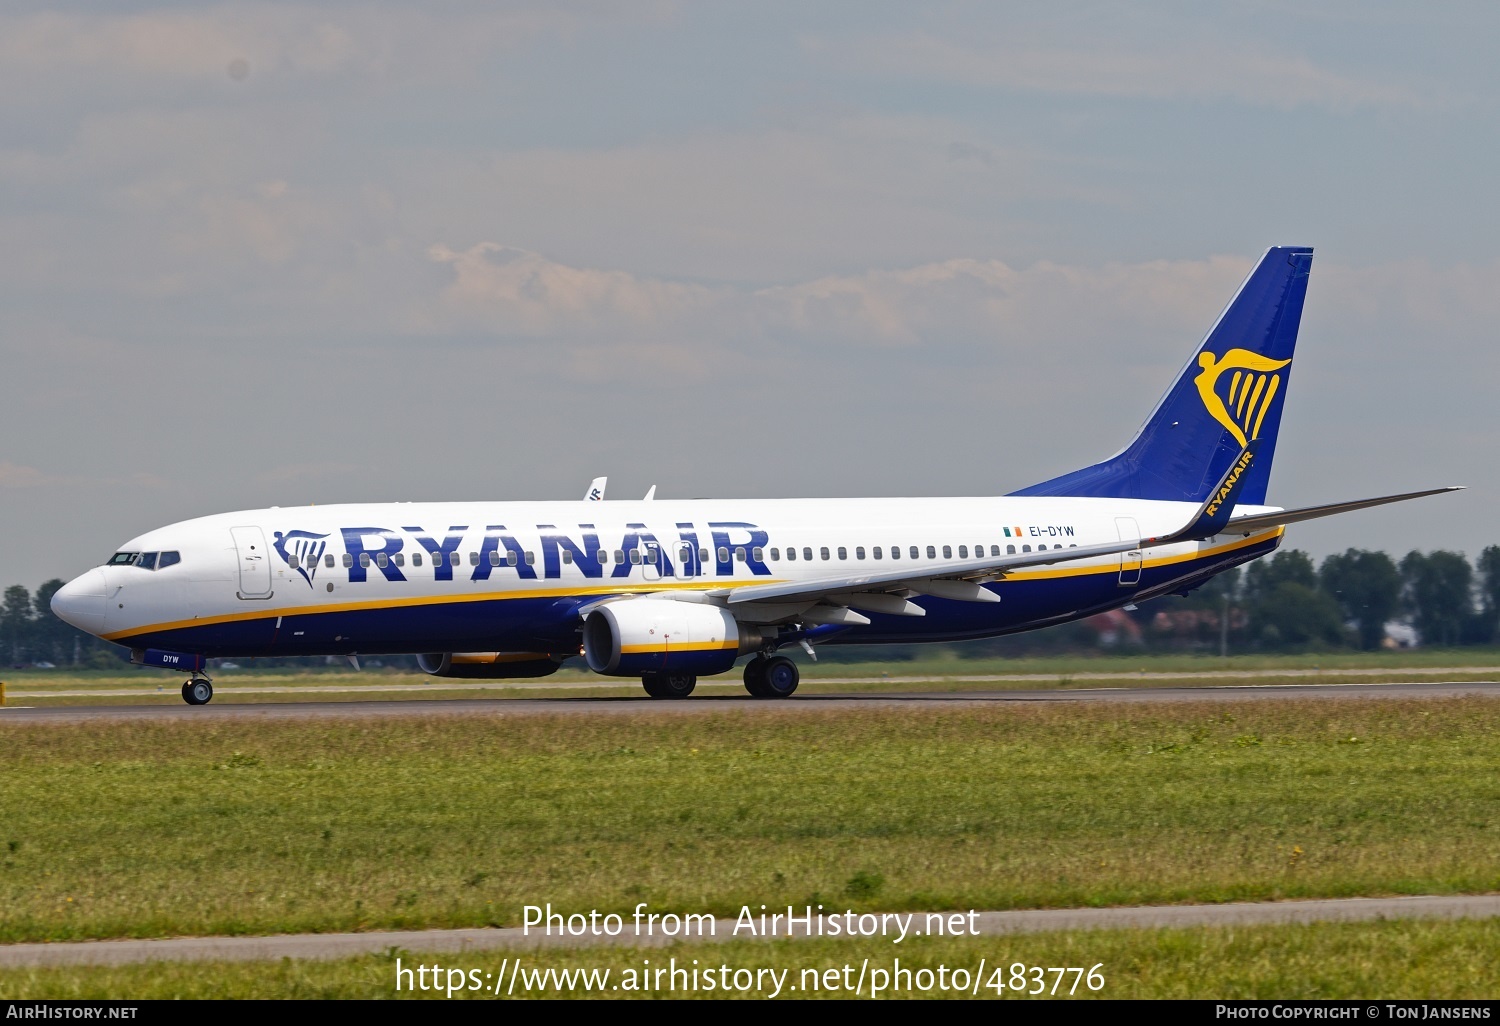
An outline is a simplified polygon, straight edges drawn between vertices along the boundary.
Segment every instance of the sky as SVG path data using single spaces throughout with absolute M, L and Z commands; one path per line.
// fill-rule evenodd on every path
M 313 502 L 571 498 L 604 474 L 612 497 L 784 496 L 1001 494 L 1108 457 L 1129 439 L 1267 245 L 1314 245 L 1316 254 L 1268 501 L 1288 507 L 1458 483 L 1469 491 L 1290 528 L 1287 544 L 1321 555 L 1346 548 L 1478 550 L 1499 543 L 1495 382 L 1500 379 L 1500 119 L 1500 6 L 1376 3 L 733 3 L 32 3 L 14 0 L 0 16 L 0 585 L 74 576 L 148 528 L 214 512 Z

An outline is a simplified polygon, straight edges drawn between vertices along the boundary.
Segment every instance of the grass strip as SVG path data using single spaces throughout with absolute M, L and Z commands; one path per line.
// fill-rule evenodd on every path
M 737 982 L 750 987 L 756 969 L 783 971 L 781 996 L 793 998 L 850 997 L 846 985 L 866 968 L 865 998 L 880 969 L 907 986 L 882 993 L 883 998 L 1003 998 L 1009 1000 L 1078 1000 L 1090 998 L 1331 999 L 1491 999 L 1500 988 L 1500 971 L 1493 954 L 1500 946 L 1500 921 L 1399 921 L 1252 927 L 1065 932 L 1024 937 L 909 939 L 900 945 L 864 940 L 684 944 L 665 949 L 535 952 L 520 956 L 527 977 L 550 970 L 610 970 L 601 990 L 559 985 L 555 974 L 530 991 L 523 983 L 512 993 L 517 997 L 767 997 L 775 982 L 767 973 L 759 977 L 763 989 L 737 990 Z M 0 978 L 0 999 L 327 998 L 450 1000 L 446 989 L 396 991 L 396 969 L 435 965 L 461 971 L 464 984 L 476 980 L 488 989 L 455 991 L 451 999 L 496 999 L 493 979 L 509 967 L 502 954 L 422 955 L 393 951 L 382 955 L 323 962 L 285 959 L 277 962 L 161 963 L 104 968 L 76 967 L 15 970 Z M 1011 987 L 1037 988 L 1033 973 L 1011 974 L 1016 962 L 1028 967 L 1098 967 L 1104 985 L 1096 992 L 1070 974 L 1041 974 L 1046 994 L 1019 993 Z M 678 984 L 698 983 L 697 989 L 612 989 L 650 969 L 696 969 L 698 978 L 677 976 Z M 969 992 L 954 988 L 954 968 L 968 972 Z M 705 989 L 704 972 L 730 985 Z M 895 974 L 897 958 L 909 977 Z
M 333 720 L 4 723 L 0 740 L 0 941 L 518 925 L 523 904 L 549 902 L 565 912 L 652 910 L 735 915 L 745 903 L 889 910 L 1100 906 L 1500 890 L 1500 700 L 1295 701 L 1227 707 L 1202 704 L 911 708 L 808 712 L 756 706 L 694 717 L 486 716 Z

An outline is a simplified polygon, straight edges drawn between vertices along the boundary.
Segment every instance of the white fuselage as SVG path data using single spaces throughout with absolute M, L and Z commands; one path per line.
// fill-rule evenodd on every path
M 607 597 L 662 592 L 698 601 L 741 586 L 921 568 L 1007 553 L 1106 543 L 1165 535 L 1194 515 L 1192 503 L 1119 499 L 999 497 L 834 499 L 503 502 L 359 504 L 253 510 L 184 521 L 143 534 L 124 546 L 118 563 L 98 568 L 69 584 L 56 607 L 70 622 L 119 644 L 215 655 L 324 654 L 514 650 L 576 653 L 579 607 Z M 1169 545 L 1133 553 L 1018 569 L 988 586 L 1005 601 L 986 605 L 919 598 L 927 616 L 873 617 L 870 624 L 835 632 L 838 643 L 934 640 L 995 635 L 1082 615 L 1181 587 L 1273 549 L 1281 538 L 1280 530 Z

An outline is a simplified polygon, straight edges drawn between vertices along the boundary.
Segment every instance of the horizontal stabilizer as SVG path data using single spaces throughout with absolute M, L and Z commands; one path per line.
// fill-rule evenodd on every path
M 1249 515 L 1231 518 L 1222 533 L 1242 533 L 1247 535 L 1254 532 L 1367 508 L 1460 490 L 1466 486 L 1448 486 L 1440 488 L 1283 511 Z

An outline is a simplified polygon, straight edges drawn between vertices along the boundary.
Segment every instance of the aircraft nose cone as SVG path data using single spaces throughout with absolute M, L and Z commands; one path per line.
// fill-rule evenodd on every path
M 106 605 L 106 580 L 104 571 L 99 568 L 94 568 L 65 585 L 54 594 L 51 600 L 51 608 L 55 615 L 71 625 L 94 635 L 103 634 Z

